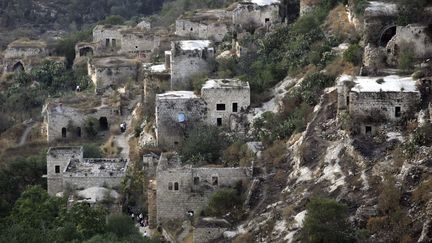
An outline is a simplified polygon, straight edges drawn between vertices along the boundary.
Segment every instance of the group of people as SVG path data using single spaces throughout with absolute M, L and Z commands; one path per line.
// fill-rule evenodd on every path
M 148 219 L 146 217 L 145 218 L 141 212 L 139 215 L 135 215 L 133 212 L 131 215 L 133 221 L 137 223 L 142 227 L 146 227 L 150 224 L 148 224 Z

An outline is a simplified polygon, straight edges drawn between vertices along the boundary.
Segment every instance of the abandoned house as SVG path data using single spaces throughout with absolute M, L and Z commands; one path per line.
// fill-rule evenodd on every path
M 244 82 L 237 79 L 218 79 L 216 80 L 208 80 L 203 86 L 201 90 L 201 96 L 198 96 L 191 91 L 173 91 L 156 95 L 156 137 L 159 146 L 173 148 L 178 148 L 189 130 L 198 124 L 205 124 L 228 127 L 231 131 L 242 131 L 246 121 L 245 116 L 247 110 L 250 105 L 250 90 L 248 82 Z
M 42 64 L 44 60 L 50 60 L 64 64 L 66 59 L 59 57 L 51 57 L 46 43 L 42 41 L 33 40 L 25 39 L 19 39 L 9 44 L 4 52 L 3 62 L 4 68 L 5 73 L 11 72 L 24 71 L 28 72 L 34 67 Z
M 214 191 L 224 187 L 232 187 L 241 182 L 244 188 L 248 188 L 252 175 L 252 168 L 248 167 L 194 167 L 191 165 L 182 165 L 179 156 L 175 153 L 165 153 L 161 155 L 157 168 L 155 185 L 156 187 L 156 212 L 149 212 L 149 215 L 156 214 L 157 224 L 162 224 L 168 220 L 179 219 L 186 219 L 190 215 L 199 214 L 199 211 L 206 207 L 209 199 Z M 153 204 L 149 201 L 149 205 Z M 149 207 L 149 211 L 153 210 Z
M 237 32 L 247 31 L 251 31 L 258 28 L 263 27 L 269 27 L 276 23 L 280 23 L 282 20 L 280 13 L 280 0 L 250 0 L 248 1 L 242 1 L 234 5 L 233 8 L 232 20 L 234 25 Z
M 413 118 L 418 104 L 420 101 L 420 93 L 414 80 L 410 77 L 389 76 L 383 77 L 354 77 L 346 75 L 342 75 L 337 81 L 338 89 L 338 112 L 347 112 L 359 127 L 358 128 L 361 134 L 374 134 L 378 126 L 399 121 L 405 118 Z
M 187 40 L 183 41 L 174 41 L 171 45 L 171 52 L 166 54 L 170 56 L 171 84 L 171 90 L 188 90 L 191 86 L 191 79 L 198 75 L 205 75 L 212 71 L 212 66 L 211 64 L 215 56 L 215 52 L 213 47 L 211 47 L 211 42 L 207 40 Z
M 53 142 L 57 140 L 61 140 L 75 138 L 86 137 L 85 125 L 86 119 L 91 117 L 96 119 L 99 123 L 94 125 L 98 127 L 100 132 L 104 132 L 109 130 L 111 124 L 114 124 L 118 122 L 120 115 L 120 103 L 113 103 L 112 105 L 95 103 L 89 99 L 84 99 L 80 101 L 72 99 L 67 104 L 59 101 L 49 102 L 45 105 L 43 110 L 44 118 L 45 130 L 48 142 Z
M 231 13 L 225 10 L 219 9 L 214 10 L 200 10 L 192 12 L 186 13 L 179 17 L 176 21 L 176 28 L 175 33 L 176 35 L 190 39 L 197 39 L 210 40 L 216 42 L 221 42 L 228 33 L 232 32 L 232 17 Z
M 47 176 L 48 193 L 51 195 L 55 195 L 68 189 L 77 190 L 83 190 L 95 187 L 103 187 L 118 190 L 125 175 L 128 164 L 128 160 L 123 158 L 83 158 L 83 147 L 51 147 L 47 153 Z
M 88 63 L 88 74 L 93 82 L 97 93 L 101 93 L 108 88 L 116 89 L 124 86 L 128 80 L 137 81 L 139 69 L 139 62 L 137 59 L 133 59 L 119 56 L 113 56 L 109 57 L 92 58 Z
M 156 94 L 163 93 L 170 90 L 170 75 L 169 71 L 166 67 L 166 64 L 157 64 L 153 65 L 149 64 L 147 65 L 143 65 L 144 73 L 144 95 L 143 93 L 145 107 L 152 107 L 155 101 Z

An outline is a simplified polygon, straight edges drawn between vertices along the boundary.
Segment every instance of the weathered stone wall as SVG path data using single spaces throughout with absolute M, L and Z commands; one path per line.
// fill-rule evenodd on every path
M 111 107 L 102 107 L 98 109 L 94 109 L 91 113 L 85 112 L 78 109 L 58 104 L 49 104 L 47 110 L 46 118 L 47 128 L 47 138 L 48 142 L 52 142 L 59 139 L 65 139 L 78 136 L 78 130 L 82 131 L 81 132 L 81 136 L 86 136 L 85 129 L 84 130 L 85 120 L 89 117 L 93 117 L 98 120 L 103 117 L 106 117 L 109 125 L 114 123 L 117 121 L 120 114 L 119 108 Z M 66 130 L 66 137 L 63 137 L 62 130 L 64 127 Z
M 396 121 L 401 119 L 407 116 L 413 115 L 415 111 L 415 108 L 420 100 L 420 96 L 419 93 L 401 92 L 363 92 L 359 93 L 355 92 L 350 92 L 349 97 L 350 97 L 349 104 L 349 113 L 353 116 L 360 116 L 364 117 L 369 116 L 375 116 L 382 115 L 388 121 Z M 396 118 L 395 114 L 395 107 L 401 107 L 401 116 Z M 375 113 L 380 110 L 380 115 Z
M 102 47 L 107 48 L 114 48 L 120 46 L 121 46 L 121 38 L 122 36 L 121 31 L 127 27 L 125 26 L 109 26 L 97 25 L 93 30 L 93 41 L 100 44 Z M 114 45 L 112 44 L 115 43 Z
M 147 190 L 148 200 L 148 214 L 149 228 L 151 229 L 155 229 L 157 226 L 157 201 L 156 203 L 157 197 L 156 198 L 157 192 L 157 188 L 156 181 L 154 180 L 150 180 L 148 186 Z
M 136 57 L 145 62 L 150 61 L 151 55 L 155 47 L 154 38 L 153 34 L 145 33 L 133 32 L 128 33 L 123 33 L 121 39 L 121 46 L 118 54 L 124 54 Z
M 240 3 L 233 11 L 233 23 L 238 31 L 247 30 L 251 28 L 256 28 L 273 25 L 272 24 L 281 22 L 281 18 L 279 14 L 279 5 L 275 4 L 260 6 L 250 3 Z
M 230 24 L 221 22 L 212 22 L 208 23 L 196 22 L 191 21 L 182 19 L 178 19 L 176 22 L 176 34 L 182 37 L 186 37 L 190 39 L 198 39 L 211 40 L 217 42 L 221 42 L 227 33 L 228 34 L 230 31 Z
M 186 132 L 197 124 L 203 121 L 206 114 L 206 104 L 200 97 L 189 97 L 167 98 L 157 94 L 156 99 L 156 135 L 159 146 L 171 148 L 175 148 L 179 146 L 183 140 Z M 187 121 L 182 123 L 177 120 L 180 113 L 184 114 Z
M 223 235 L 223 231 L 224 233 L 227 229 L 228 228 L 208 227 L 198 227 L 194 229 L 193 236 L 194 242 L 198 242 L 202 243 L 213 242 L 213 240 L 217 239 Z
M 64 189 L 67 185 L 77 189 L 86 189 L 92 187 L 97 187 L 120 188 L 121 182 L 124 176 L 124 172 L 119 174 L 111 176 L 88 176 L 82 175 L 75 173 L 71 173 L 65 172 L 63 178 L 63 187 Z
M 201 95 L 207 104 L 208 111 L 207 116 L 206 123 L 212 125 L 217 125 L 217 119 L 220 118 L 222 119 L 222 126 L 226 126 L 230 127 L 232 123 L 235 116 L 238 116 L 247 109 L 250 105 L 250 90 L 248 85 L 244 87 L 220 88 L 202 88 Z M 221 104 L 225 105 L 225 110 L 217 110 L 217 104 Z M 235 102 L 237 105 L 237 111 L 233 111 Z
M 215 191 L 224 186 L 233 186 L 239 181 L 244 181 L 246 186 L 251 176 L 251 168 L 192 168 L 191 166 L 178 168 L 162 170 L 157 170 L 157 216 L 158 224 L 171 219 L 184 218 L 187 212 L 190 211 L 197 213 L 206 206 L 211 195 Z M 217 184 L 212 183 L 217 176 Z M 175 186 L 177 182 L 178 191 Z M 193 178 L 199 178 L 198 180 Z
M 47 153 L 47 180 L 48 192 L 50 195 L 54 195 L 59 192 L 63 192 L 63 173 L 69 163 L 70 159 L 75 158 L 83 158 L 83 150 L 79 147 L 57 147 L 55 148 L 50 148 Z M 56 166 L 59 166 L 59 174 L 55 170 Z
M 34 57 L 38 57 L 42 58 L 48 56 L 48 52 L 47 48 L 37 47 L 19 47 L 13 48 L 15 47 L 8 47 L 4 52 L 4 58 L 13 58 L 11 59 L 18 58 Z
M 214 60 L 214 53 L 213 48 L 200 50 L 182 50 L 177 47 L 175 43 L 173 43 L 171 53 L 171 88 L 174 90 L 186 90 L 190 89 L 191 85 L 191 78 L 197 75 L 202 74 L 209 74 L 211 67 L 208 63 Z

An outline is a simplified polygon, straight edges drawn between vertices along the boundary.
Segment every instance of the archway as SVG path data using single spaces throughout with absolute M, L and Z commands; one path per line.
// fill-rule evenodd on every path
M 396 25 L 391 25 L 393 26 L 388 26 L 385 28 L 383 30 L 380 35 L 379 44 L 384 47 L 387 46 L 388 42 L 396 35 Z
M 23 72 L 24 70 L 24 66 L 20 60 L 19 62 L 18 62 L 14 65 L 12 69 L 14 73 L 15 72 Z
M 81 57 L 86 56 L 92 56 L 93 54 L 93 48 L 89 47 L 84 47 L 79 49 L 79 53 Z
M 77 137 L 81 137 L 82 133 L 81 135 L 81 127 L 77 127 L 76 129 L 76 133 Z
M 67 132 L 67 130 L 64 126 L 61 131 L 62 133 L 62 137 L 65 138 L 66 138 Z
M 109 126 L 108 121 L 106 117 L 100 117 L 99 122 L 99 126 L 101 131 L 105 131 L 109 129 Z

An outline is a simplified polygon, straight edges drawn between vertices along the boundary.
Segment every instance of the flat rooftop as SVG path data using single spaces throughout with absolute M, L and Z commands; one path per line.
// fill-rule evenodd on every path
M 126 168 L 127 160 L 122 158 L 98 158 L 96 159 L 85 159 L 82 161 L 78 159 L 71 159 L 69 164 L 65 171 L 71 173 L 86 173 L 89 175 L 97 175 L 102 173 L 113 172 L 125 172 Z
M 370 17 L 387 16 L 394 16 L 398 14 L 398 9 L 397 4 L 393 3 L 377 1 L 370 1 L 366 8 L 365 7 L 364 16 Z
M 249 83 L 245 81 L 242 81 L 238 79 L 212 79 L 212 80 L 205 81 L 207 82 L 203 85 L 202 89 L 226 89 L 245 88 L 249 89 Z
M 191 99 L 200 98 L 192 91 L 172 91 L 161 94 L 157 94 L 157 99 L 161 100 L 174 99 Z
M 165 64 L 160 64 L 158 65 L 154 65 L 150 66 L 150 71 L 156 73 L 165 72 L 166 70 Z
M 183 41 L 178 41 L 179 44 L 181 49 L 184 50 L 202 50 L 210 47 L 211 41 L 207 40 L 185 40 Z
M 232 17 L 229 13 L 228 11 L 221 9 L 215 9 L 213 10 L 197 10 L 183 14 L 179 19 L 180 20 L 188 20 L 194 22 L 216 22 L 214 21 L 228 23 L 232 22 Z
M 415 81 L 410 77 L 402 77 L 395 75 L 383 77 L 362 77 L 360 76 L 354 77 L 347 75 L 342 75 L 338 80 L 338 82 L 351 81 L 355 83 L 355 86 L 350 90 L 357 93 L 366 92 L 413 92 L 417 93 L 419 92 Z
M 260 6 L 264 6 L 274 4 L 279 4 L 280 2 L 280 0 L 250 0 L 247 2 L 250 2 L 256 4 Z
M 12 42 L 8 45 L 8 48 L 46 48 L 47 46 L 45 42 L 37 40 L 23 39 L 19 39 Z
M 128 58 L 120 56 L 110 56 L 112 57 L 108 57 L 94 58 L 91 62 L 92 65 L 103 68 L 104 67 L 108 68 L 113 67 L 122 67 L 133 66 L 138 64 L 138 62 L 136 59 Z
M 82 153 L 80 152 L 84 149 L 80 146 L 65 146 L 63 147 L 50 147 L 47 152 L 49 154 L 54 155 L 52 154 L 63 153 Z

